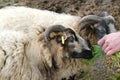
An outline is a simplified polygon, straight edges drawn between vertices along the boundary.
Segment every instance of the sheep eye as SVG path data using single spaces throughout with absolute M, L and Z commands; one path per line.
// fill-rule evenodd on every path
M 74 41 L 74 37 L 73 36 L 69 36 L 71 37 L 68 37 L 68 41 L 73 42 Z
M 62 41 L 60 36 L 57 36 L 56 39 L 57 43 L 60 43 Z

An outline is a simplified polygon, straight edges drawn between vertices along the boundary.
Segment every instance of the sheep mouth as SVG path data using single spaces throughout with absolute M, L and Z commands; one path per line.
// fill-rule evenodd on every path
M 88 50 L 84 50 L 80 53 L 79 53 L 75 51 L 70 54 L 70 57 L 73 58 L 80 58 L 89 59 L 93 58 L 92 51 Z

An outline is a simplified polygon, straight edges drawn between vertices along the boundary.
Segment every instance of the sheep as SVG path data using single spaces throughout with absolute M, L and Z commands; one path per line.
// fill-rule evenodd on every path
M 76 62 L 75 58 L 83 58 L 88 59 L 92 58 L 92 53 L 90 49 L 87 45 L 84 39 L 75 33 L 72 29 L 64 27 L 65 26 L 59 25 L 54 25 L 44 29 L 44 27 L 36 26 L 38 27 L 34 26 L 20 31 L 10 30 L 0 30 L 0 74 L 0 80 L 61 80 L 63 77 L 68 76 L 69 76 L 69 69 L 67 73 L 65 70 L 64 74 L 60 74 L 61 70 L 63 70 L 65 65 L 69 66 L 68 63 L 65 62 L 69 60 L 74 61 L 75 61 L 72 67 L 70 68 L 74 67 L 75 64 L 76 66 Z
M 63 13 L 61 14 L 56 13 L 51 11 L 45 10 L 40 10 L 32 8 L 26 7 L 21 6 L 23 7 L 17 6 L 19 7 L 10 6 L 8 7 L 7 7 L 0 9 L 0 24 L 1 22 L 0 30 L 12 30 L 19 31 L 24 30 L 32 26 L 43 26 L 44 29 L 50 26 L 59 24 L 64 26 L 68 28 L 70 28 L 76 32 L 86 40 L 89 42 L 90 42 L 90 46 L 96 43 L 98 39 L 106 34 L 110 33 L 115 31 L 114 24 L 114 18 L 110 15 L 106 14 L 106 13 L 101 16 L 102 15 L 89 15 L 82 18 L 79 16 L 75 16 L 68 14 Z M 63 71 L 61 69 L 60 74 L 66 75 L 62 72 L 66 69 L 66 73 L 67 72 L 71 71 L 70 76 L 75 75 L 77 71 L 76 72 L 78 66 L 74 66 L 74 70 L 73 68 L 70 68 L 74 63 L 74 61 L 75 60 L 71 59 L 65 62 L 69 63 L 67 67 L 65 64 Z M 109 32 L 105 32 L 108 30 L 109 28 Z M 78 61 L 77 59 L 76 63 Z M 66 78 L 65 75 L 64 77 Z M 92 35 L 92 39 L 91 37 Z M 68 67 L 69 66 L 69 69 Z
M 53 12 L 53 11 L 44 10 L 40 10 L 23 6 L 10 6 L 0 9 L 0 21 L 1 25 L 0 29 L 12 29 L 19 30 L 25 27 L 25 26 L 28 27 L 34 25 L 40 26 L 39 25 L 46 27 L 58 24 L 74 29 L 77 32 L 83 37 L 87 37 L 89 39 L 85 39 L 89 41 L 91 45 L 96 44 L 97 40 L 105 34 L 107 34 L 111 32 L 116 32 L 114 22 L 115 22 L 114 18 L 106 12 L 98 15 L 89 15 L 84 17 L 76 16 L 68 14 L 62 13 L 61 14 Z
M 79 22 L 79 27 L 78 31 L 79 35 L 83 37 L 84 39 L 90 43 L 90 45 L 96 45 L 98 40 L 102 38 L 104 35 L 114 32 L 116 32 L 115 25 L 115 19 L 110 15 L 106 12 L 102 12 L 104 13 L 100 13 L 99 15 L 89 15 L 82 18 L 80 24 Z

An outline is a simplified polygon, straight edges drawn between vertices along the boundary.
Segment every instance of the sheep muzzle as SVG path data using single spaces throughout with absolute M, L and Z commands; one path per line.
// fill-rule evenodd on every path
M 70 57 L 74 58 L 78 58 L 91 59 L 93 57 L 92 52 L 93 51 L 88 50 L 84 50 L 80 53 L 76 52 L 72 52 L 70 56 Z

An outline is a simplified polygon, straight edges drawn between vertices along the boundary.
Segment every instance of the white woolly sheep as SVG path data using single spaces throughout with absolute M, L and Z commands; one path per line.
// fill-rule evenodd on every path
M 51 11 L 45 10 L 41 10 L 33 8 L 26 7 L 20 6 L 14 7 L 16 6 L 10 6 L 0 9 L 0 21 L 1 25 L 0 29 L 6 29 L 4 28 L 10 29 L 14 29 L 18 30 L 25 27 L 26 25 L 26 27 L 34 25 L 34 26 L 38 25 L 36 26 L 42 26 L 46 27 L 54 25 L 58 25 L 58 24 L 68 27 L 75 29 L 77 31 L 79 26 L 82 29 L 87 26 L 85 25 L 89 25 L 97 23 L 99 24 L 94 28 L 98 27 L 101 27 L 102 26 L 108 29 L 109 29 L 108 33 L 111 32 L 112 32 L 116 31 L 114 27 L 114 18 L 110 15 L 107 14 L 109 13 L 105 13 L 101 15 L 89 15 L 82 18 L 78 16 L 74 16 L 69 14 L 63 14 L 65 13 L 59 14 Z
M 101 35 L 107 34 L 106 30 L 110 29 L 110 32 L 114 32 L 115 30 L 113 22 L 114 22 L 114 18 L 112 16 L 108 15 L 103 16 L 91 15 L 86 16 L 82 18 L 78 16 L 74 16 L 69 14 L 60 14 L 50 11 L 45 10 L 41 10 L 25 7 L 20 7 L 9 6 L 11 7 L 6 7 L 2 9 L 0 9 L 0 24 L 1 22 L 0 30 L 4 30 L 4 29 L 20 31 L 20 30 L 24 30 L 32 26 L 43 26 L 43 29 L 45 29 L 50 26 L 59 24 L 64 26 L 68 28 L 72 28 L 75 31 L 79 33 L 83 37 L 87 40 L 91 40 L 89 41 L 91 44 L 95 44 L 92 42 L 98 42 L 94 40 L 98 39 L 97 38 L 101 37 Z M 62 74 L 63 74 L 63 78 L 65 77 L 66 79 L 66 74 L 63 73 L 65 73 L 69 74 L 71 76 L 76 74 L 77 68 L 75 68 L 79 66 L 75 66 L 71 68 L 71 66 L 73 66 L 75 60 L 71 59 L 65 62 L 70 64 L 66 65 L 65 63 L 64 66 L 63 70 L 59 71 L 61 75 Z M 90 26 L 93 24 L 95 24 L 95 26 Z M 93 36 L 92 38 L 90 37 Z M 97 26 L 96 24 L 97 22 Z M 88 27 L 89 25 L 89 29 Z M 92 39 L 93 41 L 91 41 Z M 77 64 L 77 61 L 76 62 Z M 70 73 L 67 73 L 68 72 Z
M 69 67 L 68 63 L 65 62 L 69 60 L 72 58 L 73 58 L 71 61 L 75 61 L 75 59 L 74 58 L 88 58 L 88 59 L 92 57 L 92 53 L 91 51 L 86 44 L 83 38 L 82 38 L 75 33 L 72 29 L 63 27 L 64 26 L 59 25 L 55 25 L 44 29 L 42 28 L 44 27 L 32 27 L 24 29 L 23 31 L 7 30 L 0 31 L 0 75 L 0 80 L 60 80 L 64 77 L 72 75 L 70 73 L 69 75 L 69 70 L 64 72 L 64 74 L 60 74 L 61 70 L 65 69 L 66 67 L 64 68 L 65 65 Z M 76 62 L 74 62 L 73 66 L 71 66 L 71 68 L 75 66 L 76 64 Z M 64 38 L 62 41 L 62 37 Z

